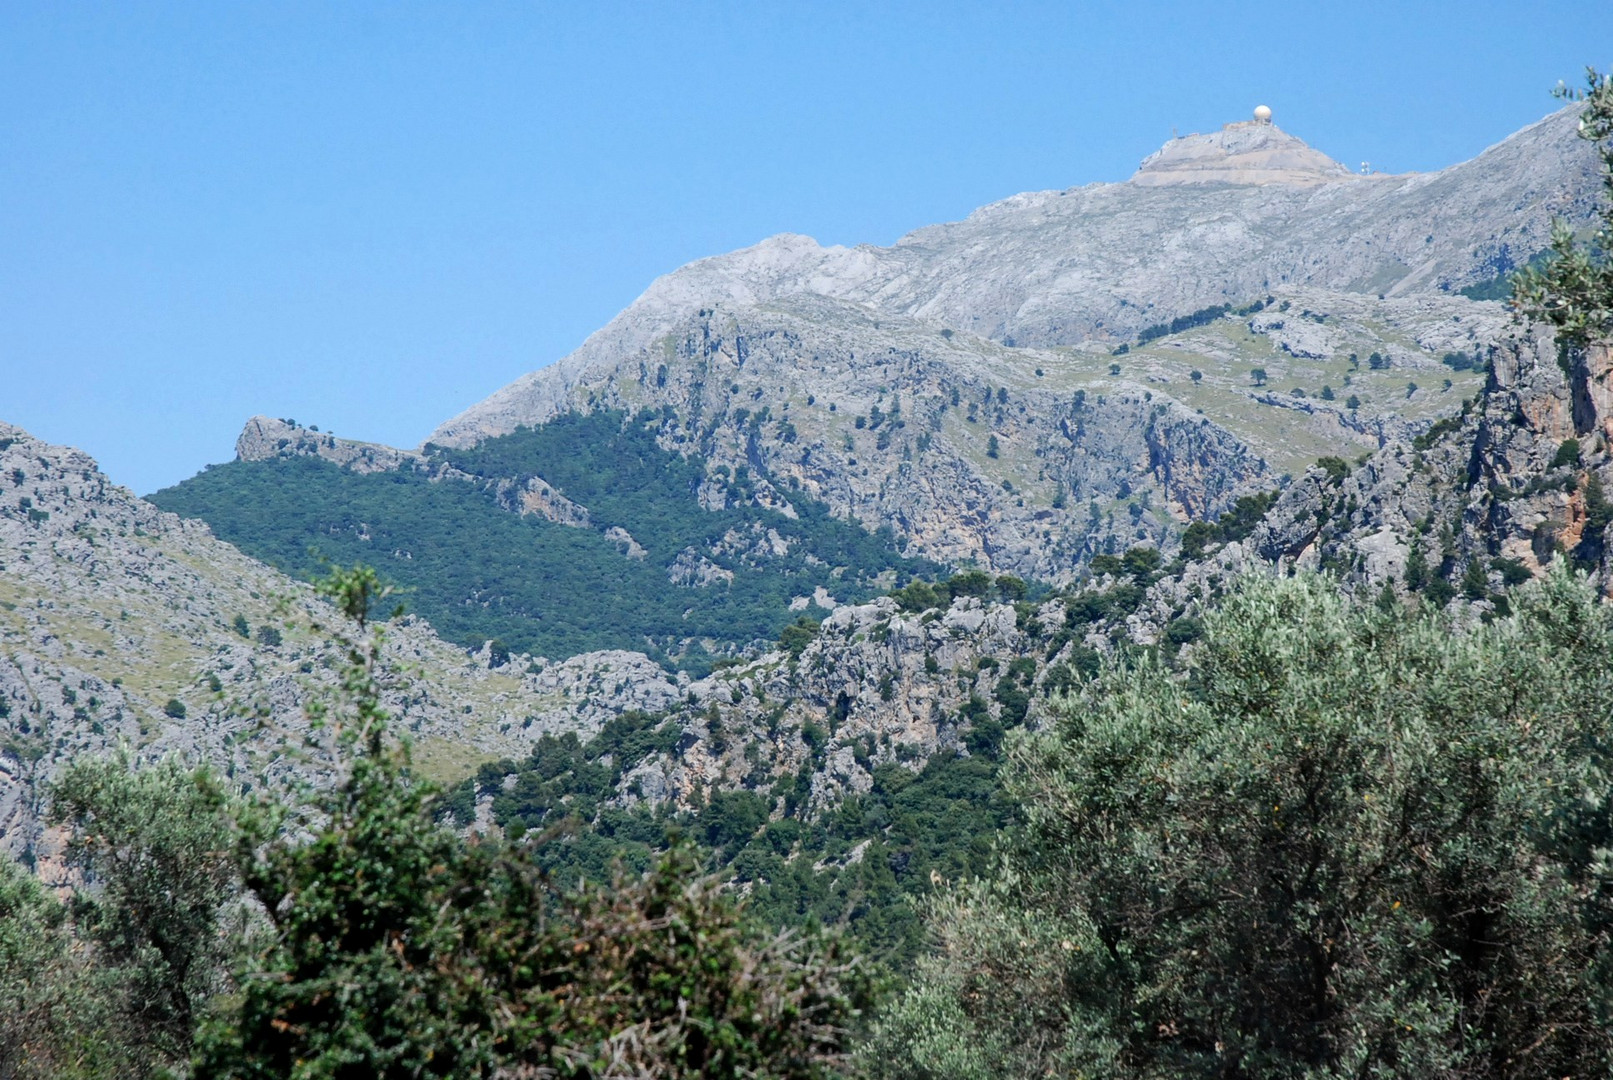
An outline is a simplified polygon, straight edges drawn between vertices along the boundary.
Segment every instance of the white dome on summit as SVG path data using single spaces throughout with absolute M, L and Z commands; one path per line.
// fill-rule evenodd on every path
M 1267 106 L 1263 104 L 1258 106 L 1254 109 L 1253 116 L 1256 122 L 1267 123 L 1271 121 L 1272 115 L 1272 110 Z

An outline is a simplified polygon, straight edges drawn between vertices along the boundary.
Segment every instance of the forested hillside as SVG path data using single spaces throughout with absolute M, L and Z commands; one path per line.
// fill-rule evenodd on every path
M 663 417 L 604 412 L 567 416 L 465 449 L 434 448 L 424 462 L 392 471 L 357 473 L 311 455 L 231 462 L 150 496 L 160 508 L 207 521 L 216 534 L 275 567 L 306 579 L 328 563 L 371 562 L 403 589 L 407 609 L 426 617 L 444 637 L 473 647 L 495 638 L 508 650 L 558 658 L 596 649 L 634 649 L 702 672 L 710 664 L 708 648 L 720 651 L 773 640 L 792 618 L 790 603 L 822 589 L 841 601 L 857 601 L 934 564 L 901 556 L 888 530 L 869 531 L 831 517 L 820 503 L 793 496 L 789 515 L 753 502 L 746 469 L 722 470 L 720 509 L 703 509 L 699 497 L 708 474 L 703 460 L 664 451 L 654 439 Z M 589 513 L 589 528 L 563 524 L 511 511 L 496 498 L 500 482 L 522 483 L 539 476 Z

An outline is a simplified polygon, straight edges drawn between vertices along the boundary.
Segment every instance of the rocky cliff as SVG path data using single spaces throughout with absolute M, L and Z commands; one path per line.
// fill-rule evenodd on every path
M 1492 347 L 1488 382 L 1460 411 L 1410 443 L 1393 443 L 1351 467 L 1314 468 L 1288 487 L 1247 538 L 1228 544 L 1155 586 L 1128 626 L 1133 639 L 1156 641 L 1164 623 L 1186 606 L 1196 607 L 1242 572 L 1293 567 L 1333 572 L 1346 590 L 1402 598 L 1420 592 L 1440 604 L 1461 603 L 1478 615 L 1507 609 L 1506 590 L 1561 560 L 1613 582 L 1609 543 L 1613 517 L 1613 347 L 1567 348 L 1542 331 L 1519 329 Z
M 1273 485 L 1325 455 L 1351 457 L 1415 435 L 1477 388 L 1482 378 L 1468 364 L 1507 323 L 1500 305 L 1440 294 L 1394 298 L 1290 289 L 1240 310 L 1217 309 L 1126 350 L 1016 348 L 905 318 L 875 317 L 859 305 L 807 295 L 763 306 L 700 308 L 649 348 L 588 373 L 548 399 L 531 420 L 542 425 L 572 410 L 657 414 L 662 448 L 706 461 L 712 479 L 700 495 L 708 509 L 721 509 L 735 490 L 721 478 L 743 469 L 756 481 L 742 497 L 784 511 L 799 494 L 821 501 L 838 517 L 891 528 L 912 554 L 954 565 L 968 563 L 1056 582 L 1072 581 L 1092 554 L 1147 542 L 1171 547 L 1184 523 L 1222 513 L 1238 495 Z M 429 470 L 436 479 L 480 482 L 425 456 L 352 443 L 254 418 L 242 436 L 243 460 L 308 453 L 366 472 L 391 459 L 394 467 Z M 593 528 L 587 510 L 540 476 L 501 479 L 496 494 L 509 509 Z

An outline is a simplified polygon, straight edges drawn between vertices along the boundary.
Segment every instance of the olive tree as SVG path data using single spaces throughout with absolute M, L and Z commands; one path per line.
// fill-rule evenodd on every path
M 1512 1077 L 1604 1074 L 1612 1061 L 1606 1003 L 1610 829 L 1603 731 L 1613 711 L 1613 616 L 1586 583 L 1562 572 L 1521 595 L 1515 617 L 1462 629 L 1429 608 L 1351 604 L 1328 579 L 1250 580 L 1204 621 L 1205 634 L 1180 674 L 1152 660 L 1110 667 L 1056 707 L 1048 728 L 1012 743 L 1007 785 L 1023 806 L 1027 825 L 1006 843 L 995 880 L 944 888 L 928 909 L 938 946 L 882 1021 L 867 1056 L 876 1075 L 931 1078 L 1045 1074 L 1129 1077 Z

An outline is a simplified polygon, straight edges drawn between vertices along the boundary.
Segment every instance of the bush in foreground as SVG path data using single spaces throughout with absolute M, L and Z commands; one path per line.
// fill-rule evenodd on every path
M 344 698 L 315 718 L 323 723 L 340 762 L 341 782 L 316 799 L 309 836 L 299 836 L 267 806 L 245 820 L 239 858 L 245 887 L 270 920 L 270 945 L 241 973 L 237 990 L 203 1033 L 195 1078 L 552 1076 L 565 1077 L 818 1077 L 840 1065 L 867 990 L 858 970 L 826 942 L 764 932 L 678 848 L 642 877 L 619 876 L 610 887 L 563 886 L 539 870 L 531 843 L 465 838 L 439 824 L 438 792 L 408 776 L 406 750 L 390 745 L 378 691 L 379 632 L 367 619 L 379 592 L 372 572 L 358 571 L 335 576 L 326 586 L 359 629 L 350 639 Z
M 1606 723 L 1613 710 L 1613 615 L 1586 584 L 1563 572 L 1521 598 L 1518 616 L 1463 631 L 1432 611 L 1350 605 L 1326 579 L 1252 580 L 1205 621 L 1205 636 L 1180 677 L 1150 663 L 1109 668 L 1059 709 L 1051 729 L 1013 744 L 1007 784 L 1024 805 L 1028 826 L 1005 850 L 997 880 L 951 888 L 928 911 L 939 946 L 885 1017 L 867 1055 L 871 1073 L 885 1077 L 1096 1076 L 1161 1077 L 1413 1076 L 1418 1077 L 1604 1076 L 1610 1060 L 1605 942 L 1609 927 Z

